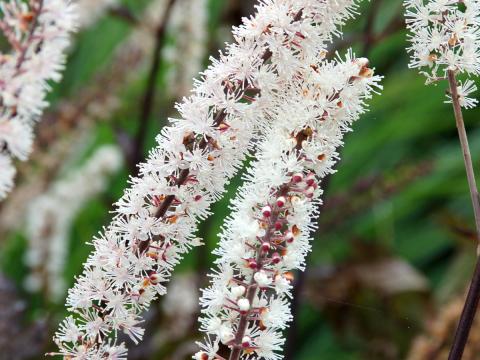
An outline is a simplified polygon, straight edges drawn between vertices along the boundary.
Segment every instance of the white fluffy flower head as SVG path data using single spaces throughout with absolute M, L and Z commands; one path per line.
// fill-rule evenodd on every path
M 422 68 L 427 78 L 434 78 L 445 75 L 446 70 L 452 70 L 473 75 L 480 75 L 480 3 L 476 0 L 405 0 L 407 26 L 410 31 L 409 39 L 411 43 L 409 50 L 412 58 L 410 64 L 411 68 Z
M 480 75 L 480 3 L 476 0 L 405 0 L 406 19 L 411 45 L 408 50 L 411 56 L 410 68 L 420 68 L 422 73 L 427 77 L 427 83 L 435 82 L 446 78 L 447 71 L 463 74 L 468 77 Z M 469 96 L 478 89 L 472 81 L 467 80 L 458 84 L 459 99 L 462 107 L 469 108 L 475 107 L 479 101 Z M 447 96 L 449 100 L 446 102 L 451 102 L 451 97 Z

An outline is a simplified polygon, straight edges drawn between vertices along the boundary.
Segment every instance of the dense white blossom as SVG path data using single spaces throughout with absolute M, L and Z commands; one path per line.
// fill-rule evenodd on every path
M 342 143 L 343 134 L 350 130 L 350 126 L 366 109 L 365 102 L 378 87 L 379 77 L 373 75 L 366 59 L 356 59 L 349 53 L 346 59 L 316 64 L 297 75 L 289 85 L 289 91 L 270 130 L 264 136 L 257 152 L 257 160 L 246 175 L 246 182 L 232 202 L 232 214 L 224 224 L 219 247 L 215 250 L 217 269 L 211 276 L 211 285 L 203 291 L 201 302 L 202 307 L 201 330 L 208 334 L 208 340 L 203 349 L 210 348 L 214 351 L 201 350 L 193 358 L 205 360 L 216 359 L 216 350 L 220 342 L 231 348 L 231 358 L 278 360 L 282 358 L 281 353 L 283 342 L 282 331 L 291 319 L 289 304 L 291 293 L 292 270 L 303 270 L 306 255 L 310 248 L 310 232 L 315 228 L 321 192 L 319 182 L 326 175 L 334 172 L 333 167 L 339 156 L 336 150 Z
M 61 330 L 55 338 L 62 356 L 76 358 L 103 359 L 109 346 L 115 345 L 115 335 L 122 331 L 137 343 L 142 337 L 141 314 L 157 296 L 165 293 L 165 284 L 169 279 L 172 270 L 186 251 L 201 242 L 194 236 L 198 221 L 209 215 L 209 205 L 223 194 L 225 185 L 241 165 L 258 130 L 264 129 L 279 110 L 290 90 L 287 86 L 294 77 L 326 54 L 327 45 L 347 18 L 351 16 L 355 7 L 353 0 L 265 0 L 258 5 L 256 16 L 244 20 L 244 24 L 232 31 L 237 44 L 230 45 L 210 66 L 196 83 L 192 95 L 177 106 L 182 119 L 173 119 L 157 138 L 158 145 L 151 153 L 146 163 L 140 165 L 140 177 L 131 179 L 131 185 L 117 203 L 115 219 L 94 242 L 95 249 L 86 262 L 84 271 L 68 294 L 67 305 L 77 320 L 67 327 L 80 335 L 73 340 Z M 87 329 L 93 320 L 100 332 L 94 333 Z
M 411 55 L 410 68 L 421 68 L 423 73 L 427 78 L 427 83 L 436 81 L 440 79 L 444 79 L 448 70 L 452 70 L 456 73 L 463 73 L 469 76 L 475 76 L 480 74 L 480 2 L 476 0 L 406 0 L 406 22 L 410 33 L 408 37 L 412 45 L 407 49 Z M 470 83 L 460 83 L 459 88 L 463 90 L 462 106 L 467 108 L 476 106 L 477 101 L 466 96 L 477 89 Z
M 32 128 L 48 104 L 45 98 L 50 87 L 48 82 L 60 80 L 65 61 L 65 50 L 69 44 L 69 35 L 74 30 L 75 18 L 75 7 L 67 0 L 33 0 L 25 1 L 10 0 L 0 2 L 0 28 L 11 49 L 8 53 L 0 53 L 0 153 L 3 157 L 8 156 L 22 160 L 26 160 L 31 152 L 32 144 Z M 11 173 L 11 164 L 1 161 L 0 169 L 0 200 L 4 198 L 12 186 Z
M 69 244 L 69 235 L 72 223 L 75 217 L 88 201 L 104 190 L 111 175 L 118 171 L 122 163 L 122 153 L 118 147 L 109 145 L 99 148 L 83 166 L 69 173 L 63 178 L 56 182 L 43 194 L 31 201 L 27 216 L 26 231 L 29 245 L 26 255 L 26 263 L 32 270 L 26 281 L 26 288 L 31 291 L 44 290 L 51 300 L 58 301 L 64 294 L 66 286 L 63 276 L 64 262 L 67 257 L 67 252 Z

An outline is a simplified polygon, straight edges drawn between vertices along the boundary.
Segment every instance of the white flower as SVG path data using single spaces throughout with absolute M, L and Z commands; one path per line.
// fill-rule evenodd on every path
M 407 26 L 410 31 L 409 38 L 411 45 L 408 49 L 411 55 L 410 67 L 415 68 L 424 68 L 423 72 L 429 80 L 435 80 L 439 77 L 445 76 L 446 70 L 452 70 L 473 75 L 480 75 L 480 7 L 477 0 L 465 0 L 461 1 L 464 10 L 459 7 L 459 1 L 447 0 L 405 0 Z
M 236 286 L 232 288 L 231 292 L 233 297 L 235 298 L 239 298 L 239 297 L 244 295 L 246 290 L 244 286 Z
M 254 278 L 257 283 L 259 287 L 263 288 L 268 287 L 271 283 L 272 281 L 264 271 L 260 271 L 256 273 L 255 272 Z
M 170 126 L 165 127 L 157 138 L 158 146 L 150 152 L 149 160 L 140 166 L 140 177 L 131 179 L 131 184 L 120 201 L 112 223 L 93 242 L 95 249 L 85 264 L 85 270 L 69 293 L 66 306 L 81 317 L 84 307 L 90 305 L 89 311 L 101 317 L 107 307 L 113 311 L 105 320 L 109 325 L 110 333 L 94 342 L 88 342 L 83 338 L 74 343 L 58 342 L 62 353 L 81 344 L 86 344 L 87 350 L 96 354 L 104 352 L 107 340 L 119 332 L 125 332 L 121 318 L 127 315 L 140 321 L 143 312 L 156 297 L 165 294 L 165 284 L 184 254 L 200 242 L 194 235 L 199 221 L 209 216 L 209 206 L 221 197 L 228 182 L 241 166 L 253 144 L 262 139 L 261 132 L 268 129 L 271 121 L 288 122 L 287 116 L 296 118 L 299 106 L 292 110 L 286 108 L 290 92 L 305 93 L 298 86 L 298 74 L 303 73 L 314 76 L 311 65 L 325 56 L 327 45 L 356 7 L 353 0 L 271 0 L 259 2 L 256 16 L 244 19 L 244 24 L 233 30 L 236 43 L 228 46 L 195 83 L 192 95 L 176 105 L 181 119 L 172 119 Z M 233 255 L 232 262 L 224 265 L 214 278 L 219 286 L 213 286 L 203 293 L 202 303 L 220 311 L 230 295 L 231 281 L 241 265 L 241 273 L 252 274 L 254 261 Z M 222 322 L 220 334 L 225 342 L 231 337 L 227 329 L 233 329 L 228 322 Z M 272 171 L 278 184 L 287 178 L 283 171 L 275 167 Z M 124 267 L 128 272 L 122 272 L 122 285 L 117 281 L 118 272 L 114 267 Z M 152 283 L 148 278 L 151 272 L 159 274 L 161 280 Z M 292 156 L 288 163 L 303 169 Z M 268 190 L 268 178 L 260 182 L 264 190 Z M 250 208 L 246 213 L 251 225 L 254 221 Z M 303 254 L 302 241 L 294 241 L 299 248 L 298 253 Z M 348 62 L 348 66 L 359 73 L 359 66 Z M 265 230 L 257 228 L 256 236 L 265 236 Z M 347 91 L 354 99 L 358 102 L 354 91 Z M 216 344 L 204 351 L 209 355 Z M 318 99 L 310 98 L 308 103 L 315 104 Z M 240 256 L 254 251 L 239 251 Z M 238 312 L 240 305 L 230 303 Z M 158 218 L 152 228 L 151 218 Z M 306 89 L 313 95 L 317 89 Z M 358 110 L 352 101 L 353 113 Z M 319 121 L 309 116 L 313 124 Z M 133 259 L 148 258 L 148 262 Z M 235 249 L 242 250 L 244 243 Z M 151 231 L 144 231 L 147 224 Z M 269 193 L 261 193 L 260 199 Z
M 460 106 L 461 106 L 467 109 L 476 107 L 478 103 L 478 100 L 469 96 L 471 94 L 477 91 L 477 87 L 472 80 L 467 80 L 461 84 L 457 88 L 459 99 Z M 448 99 L 445 103 L 452 103 L 452 99 L 450 94 L 446 94 Z
M 69 0 L 45 0 L 41 2 L 19 2 L 15 0 L 7 0 L 0 3 L 1 16 L 0 23 L 4 38 L 10 43 L 12 50 L 8 54 L 0 53 L 1 62 L 0 71 L 0 119 L 0 155 L 14 157 L 25 161 L 31 152 L 32 142 L 32 128 L 48 104 L 45 99 L 50 81 L 59 82 L 65 61 L 65 52 L 69 44 L 70 33 L 75 30 L 75 6 L 71 4 Z M 9 182 L 0 183 L 0 200 L 6 197 L 12 186 Z M 0 175 L 11 176 L 11 164 L 7 164 L 3 161 L 0 165 Z M 33 16 L 27 27 L 24 22 L 25 13 Z
M 337 148 L 341 146 L 344 133 L 351 130 L 350 126 L 366 109 L 365 100 L 370 98 L 378 86 L 380 78 L 374 75 L 365 59 L 356 59 L 349 52 L 345 60 L 339 59 L 333 62 L 321 61 L 299 72 L 289 83 L 288 89 L 274 121 L 261 140 L 256 153 L 257 159 L 245 176 L 245 183 L 232 203 L 232 215 L 227 219 L 220 237 L 220 244 L 216 250 L 218 269 L 212 277 L 210 286 L 203 290 L 202 304 L 201 330 L 207 333 L 209 339 L 219 334 L 208 327 L 212 319 L 235 330 L 232 340 L 226 344 L 234 351 L 244 350 L 241 354 L 243 359 L 258 358 L 273 360 L 282 359 L 280 353 L 283 342 L 282 332 L 292 318 L 289 307 L 291 295 L 292 269 L 304 270 L 306 255 L 310 249 L 310 232 L 315 228 L 321 192 L 318 184 L 323 177 L 334 172 L 333 166 L 338 159 Z M 241 298 L 236 302 L 238 309 L 233 306 L 228 290 L 232 283 L 245 285 L 246 298 Z M 244 226 L 251 221 L 256 221 L 265 232 L 254 238 L 244 237 Z M 235 343 L 246 336 L 250 337 L 248 342 Z M 222 276 L 223 269 L 228 269 L 229 273 Z M 229 292 L 237 293 L 234 286 Z

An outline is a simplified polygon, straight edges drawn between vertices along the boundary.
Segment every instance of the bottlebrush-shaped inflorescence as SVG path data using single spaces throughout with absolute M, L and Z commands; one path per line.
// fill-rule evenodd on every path
M 196 83 L 193 94 L 177 106 L 182 118 L 173 121 L 158 137 L 158 145 L 151 153 L 147 162 L 140 165 L 140 177 L 131 179 L 131 186 L 117 204 L 115 218 L 102 235 L 93 241 L 95 249 L 85 264 L 85 271 L 69 294 L 66 304 L 73 314 L 65 320 L 55 338 L 60 349 L 59 354 L 68 357 L 95 359 L 117 359 L 126 356 L 125 346 L 116 342 L 117 332 L 123 332 L 136 342 L 140 341 L 143 335 L 141 314 L 156 296 L 165 294 L 164 284 L 169 278 L 172 270 L 186 251 L 200 242 L 194 235 L 199 220 L 208 216 L 210 203 L 220 198 L 228 181 L 241 165 L 257 131 L 266 128 L 271 119 L 275 117 L 290 92 L 289 85 L 298 74 L 304 72 L 320 56 L 325 53 L 326 44 L 339 32 L 336 28 L 351 16 L 356 2 L 341 0 L 265 0 L 258 5 L 257 14 L 233 30 L 236 43 L 228 46 L 226 52 L 207 69 Z
M 338 158 L 337 148 L 342 145 L 343 135 L 365 110 L 364 100 L 370 98 L 380 79 L 368 66 L 367 59 L 356 59 L 349 53 L 345 61 L 317 63 L 296 76 L 273 124 L 272 130 L 267 132 L 259 149 L 258 159 L 245 177 L 246 183 L 232 203 L 232 214 L 224 226 L 219 247 L 215 252 L 219 257 L 216 262 L 219 268 L 212 274 L 211 286 L 203 290 L 201 301 L 202 308 L 201 330 L 208 334 L 207 339 L 201 346 L 202 350 L 195 355 L 197 360 L 223 359 L 218 352 L 220 343 L 231 348 L 230 359 L 237 359 L 244 355 L 246 359 L 280 359 L 283 341 L 282 333 L 291 317 L 289 306 L 292 270 L 304 268 L 305 257 L 310 248 L 310 232 L 315 228 L 321 192 L 319 182 L 326 175 L 335 172 L 332 168 Z
M 444 79 L 448 70 L 452 70 L 459 73 L 464 73 L 470 76 L 480 75 L 480 3 L 476 0 L 405 0 L 407 26 L 410 31 L 409 39 L 411 46 L 407 49 L 411 55 L 410 68 L 423 68 L 422 72 L 427 78 L 427 83 L 436 81 L 440 79 Z M 466 108 L 476 107 L 478 101 L 468 96 L 478 89 L 472 80 L 466 80 L 458 86 L 461 105 Z
M 32 0 L 26 1 L 10 0 L 0 2 L 0 30 L 12 49 L 7 53 L 0 53 L 0 200 L 4 198 L 13 186 L 13 182 L 16 171 L 12 163 L 12 158 L 26 160 L 31 152 L 33 136 L 32 128 L 48 104 L 45 99 L 49 87 L 48 81 L 60 81 L 65 61 L 65 51 L 69 44 L 69 37 L 75 26 L 75 7 L 67 0 Z

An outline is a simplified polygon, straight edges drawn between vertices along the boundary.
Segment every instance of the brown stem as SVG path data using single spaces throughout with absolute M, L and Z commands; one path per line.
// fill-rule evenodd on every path
M 457 127 L 463 154 L 467 177 L 474 212 L 477 234 L 477 241 L 480 241 L 480 204 L 470 152 L 469 146 L 462 113 L 457 86 L 456 76 L 454 70 L 447 70 L 448 78 Z M 480 257 L 477 261 L 475 271 L 470 286 L 463 310 L 457 327 L 454 339 L 449 356 L 448 360 L 461 360 L 469 335 L 478 305 L 480 297 Z
M 477 258 L 477 262 L 465 303 L 455 335 L 448 359 L 449 360 L 461 360 L 477 310 L 480 297 L 480 258 Z
M 468 140 L 465 128 L 459 97 L 455 72 L 449 69 L 448 74 L 448 78 L 457 127 L 459 137 L 463 154 L 467 178 L 473 207 L 477 233 L 477 240 L 480 240 L 480 207 L 479 196 L 475 178 Z
M 153 108 L 157 88 L 156 83 L 158 74 L 160 69 L 162 49 L 164 45 L 166 36 L 167 23 L 171 13 L 175 0 L 170 0 L 156 32 L 155 48 L 154 48 L 152 61 L 148 77 L 147 84 L 141 105 L 141 111 L 139 119 L 140 125 L 136 137 L 134 141 L 133 152 L 130 163 L 130 171 L 133 176 L 138 175 L 138 169 L 137 164 L 143 160 L 144 154 L 144 150 L 149 121 Z

